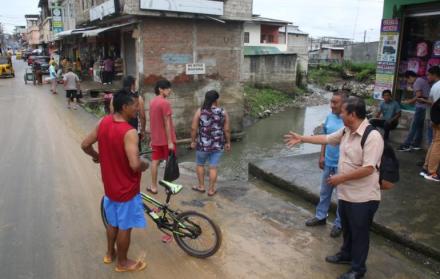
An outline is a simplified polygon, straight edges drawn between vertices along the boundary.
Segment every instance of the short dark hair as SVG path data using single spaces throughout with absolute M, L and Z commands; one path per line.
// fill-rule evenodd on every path
M 134 95 L 123 89 L 123 90 L 118 91 L 116 95 L 114 95 L 113 99 L 113 103 L 114 111 L 118 113 L 120 113 L 122 110 L 124 105 L 131 105 L 134 101 Z
M 438 66 L 435 66 L 431 67 L 428 71 L 429 74 L 434 75 L 440 78 L 440 67 Z
M 355 113 L 358 118 L 361 119 L 365 119 L 367 114 L 366 107 L 366 105 L 363 99 L 356 96 L 350 96 L 344 103 L 346 106 L 345 110 L 349 113 Z
M 134 84 L 135 84 L 136 79 L 133 76 L 129 75 L 125 77 L 124 76 L 123 83 L 123 89 L 127 91 L 130 91 L 131 90 L 131 86 Z
M 171 82 L 170 82 L 167 80 L 161 80 L 157 81 L 157 82 L 155 86 L 155 94 L 158 95 L 160 94 L 160 89 L 162 89 L 162 90 L 171 88 Z
M 340 96 L 343 102 L 345 102 L 347 98 L 347 96 L 346 92 L 345 92 L 342 90 L 338 90 L 333 92 L 333 96 Z
M 384 91 L 383 89 L 382 96 L 383 97 L 385 96 L 383 95 L 390 94 L 388 95 L 392 96 L 392 94 L 391 90 L 387 89 L 385 89 Z
M 408 71 L 405 72 L 405 78 L 414 77 L 418 78 L 416 77 L 418 77 L 416 73 L 413 71 L 408 70 Z

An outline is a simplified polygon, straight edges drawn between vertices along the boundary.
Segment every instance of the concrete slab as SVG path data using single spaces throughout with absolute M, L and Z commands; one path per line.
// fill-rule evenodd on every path
M 374 221 L 373 229 L 379 233 L 392 240 L 400 243 L 435 259 L 440 260 L 440 216 L 438 212 L 440 196 L 440 183 L 427 181 L 419 175 L 420 167 L 416 167 L 416 162 L 424 159 L 424 151 L 397 153 L 400 163 L 401 180 L 394 189 L 382 192 L 382 201 Z M 319 153 L 266 160 L 249 164 L 249 174 L 262 179 L 270 183 L 299 195 L 315 204 L 319 201 L 319 189 L 321 174 L 318 164 Z M 333 212 L 336 208 L 334 200 L 332 207 Z

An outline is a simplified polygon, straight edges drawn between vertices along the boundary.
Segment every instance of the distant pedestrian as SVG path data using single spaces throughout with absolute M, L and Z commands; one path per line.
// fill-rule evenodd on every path
M 114 67 L 114 62 L 112 58 L 111 57 L 107 57 L 103 62 L 103 84 L 110 84 L 112 83 Z
M 392 94 L 390 90 L 383 90 L 382 95 L 383 100 L 380 104 L 379 110 L 377 114 L 376 113 L 376 118 L 370 120 L 370 124 L 376 127 L 380 127 L 384 129 L 384 139 L 386 142 L 389 138 L 390 131 L 394 129 L 398 126 L 399 120 L 401 116 L 401 111 L 400 106 L 398 102 L 392 99 Z
M 71 102 L 73 102 L 74 103 L 72 107 L 72 108 L 76 110 L 77 109 L 78 93 L 80 89 L 80 81 L 77 75 L 74 73 L 72 68 L 69 68 L 63 78 L 65 91 L 66 91 L 67 107 L 69 109 L 71 108 Z
M 338 170 L 339 152 L 339 145 L 334 146 L 326 144 L 324 144 L 321 149 L 321 153 L 319 162 L 319 166 L 323 171 L 320 189 L 320 200 L 316 208 L 316 213 L 314 217 L 306 221 L 306 226 L 311 226 L 326 225 L 326 222 L 331 201 L 333 191 L 335 188 L 327 183 L 328 179 L 333 175 L 337 174 Z M 335 91 L 331 99 L 331 108 L 332 112 L 327 116 L 323 126 L 324 134 L 327 135 L 331 134 L 343 128 L 344 124 L 340 115 L 341 113 L 342 105 L 346 98 L 346 95 L 340 91 Z M 340 218 L 338 211 L 336 211 L 336 217 L 330 235 L 332 237 L 336 237 L 340 236 L 342 230 Z
M 56 64 L 53 60 L 49 68 L 49 73 L 51 86 L 51 90 L 50 90 L 52 94 L 57 94 L 56 88 L 57 82 Z
M 405 77 L 409 86 L 409 89 L 413 91 L 413 97 L 410 99 L 402 101 L 403 104 L 415 104 L 415 112 L 409 133 L 405 141 L 398 149 L 398 151 L 403 151 L 420 150 L 423 136 L 423 132 L 426 110 L 428 106 L 427 104 L 418 100 L 421 98 L 428 99 L 429 95 L 430 87 L 428 81 L 423 78 L 417 76 L 416 72 L 410 71 L 405 72 Z
M 104 264 L 110 264 L 117 258 L 116 272 L 139 271 L 146 268 L 146 264 L 143 260 L 133 261 L 127 257 L 131 236 L 132 228 L 145 228 L 146 224 L 140 192 L 141 173 L 148 169 L 148 163 L 139 158 L 138 137 L 135 129 L 127 121 L 135 116 L 138 109 L 137 99 L 129 92 L 121 91 L 115 95 L 113 102 L 115 113 L 102 118 L 95 129 L 85 138 L 81 145 L 85 153 L 92 157 L 94 162 L 100 164 L 105 193 L 104 202 L 104 212 L 108 222 L 106 230 L 107 234 L 107 251 L 103 259 Z M 98 141 L 98 153 L 92 146 Z
M 176 152 L 176 137 L 172 117 L 172 112 L 171 105 L 168 99 L 171 93 L 171 83 L 167 80 L 159 80 L 155 86 L 155 92 L 156 96 L 150 102 L 149 108 L 152 158 L 151 175 L 152 183 L 150 187 L 147 187 L 147 191 L 153 194 L 157 194 L 157 183 L 158 167 L 161 160 L 166 160 L 171 152 Z
M 214 196 L 216 193 L 217 168 L 224 151 L 231 151 L 231 141 L 229 117 L 226 111 L 220 107 L 218 101 L 219 97 L 219 93 L 214 90 L 206 92 L 204 102 L 201 108 L 197 110 L 193 118 L 191 133 L 191 148 L 196 150 L 196 155 L 198 186 L 193 186 L 193 190 L 203 193 L 206 191 L 204 182 L 205 172 L 205 165 L 208 160 L 209 166 L 209 185 L 208 196 Z
M 369 248 L 369 232 L 375 213 L 378 208 L 381 197 L 379 179 L 379 172 L 377 168 L 380 164 L 384 146 L 384 142 L 379 132 L 375 130 L 371 131 L 367 138 L 363 147 L 361 145 L 361 140 L 369 125 L 366 115 L 366 108 L 365 103 L 360 97 L 349 97 L 342 107 L 341 114 L 345 127 L 329 135 L 304 136 L 291 132 L 284 138 L 288 146 L 304 143 L 340 145 L 340 156 L 338 166 L 338 174 L 329 177 L 327 184 L 338 188 L 339 207 L 338 211 L 341 219 L 343 234 L 343 244 L 339 252 L 335 255 L 326 257 L 327 262 L 338 264 L 351 264 L 350 270 L 339 277 L 339 279 L 355 279 L 362 278 L 367 271 L 366 264 Z
M 433 83 L 432 87 L 430 91 L 430 96 L 428 101 L 424 100 L 426 99 L 421 100 L 431 105 L 431 119 L 432 124 L 433 134 L 432 142 L 427 153 L 422 171 L 420 174 L 427 179 L 433 181 L 440 182 L 440 177 L 438 173 L 439 168 L 440 164 L 440 123 L 437 121 L 440 119 L 433 119 L 432 117 L 440 117 L 440 67 L 436 66 L 428 69 L 428 79 Z

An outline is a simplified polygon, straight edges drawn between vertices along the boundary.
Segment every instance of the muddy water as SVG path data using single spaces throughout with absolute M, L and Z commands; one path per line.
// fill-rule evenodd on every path
M 313 133 L 313 130 L 323 122 L 330 111 L 329 105 L 323 105 L 301 109 L 295 108 L 291 108 L 258 122 L 246 130 L 246 134 L 242 141 L 233 143 L 231 152 L 225 154 L 220 163 L 219 168 L 221 176 L 228 180 L 247 180 L 248 176 L 248 163 L 268 158 L 275 158 L 308 153 L 317 152 L 320 150 L 320 146 L 305 144 L 290 149 L 285 146 L 283 142 L 283 135 L 290 130 L 300 133 L 309 135 Z M 180 162 L 192 162 L 195 158 L 195 153 L 191 152 L 184 155 L 179 158 Z

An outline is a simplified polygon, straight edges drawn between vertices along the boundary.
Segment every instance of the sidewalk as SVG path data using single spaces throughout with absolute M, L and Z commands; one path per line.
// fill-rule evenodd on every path
M 439 213 L 440 189 L 440 183 L 430 182 L 419 176 L 420 167 L 415 166 L 417 161 L 424 159 L 424 151 L 417 152 L 401 153 L 396 154 L 400 161 L 400 182 L 391 190 L 382 192 L 382 200 L 374 221 L 373 229 L 388 238 L 433 258 L 440 260 L 440 217 Z M 249 164 L 249 174 L 269 182 L 274 185 L 292 192 L 315 204 L 319 201 L 319 189 L 321 173 L 318 167 L 319 153 L 266 160 Z M 331 210 L 335 210 L 335 199 Z

